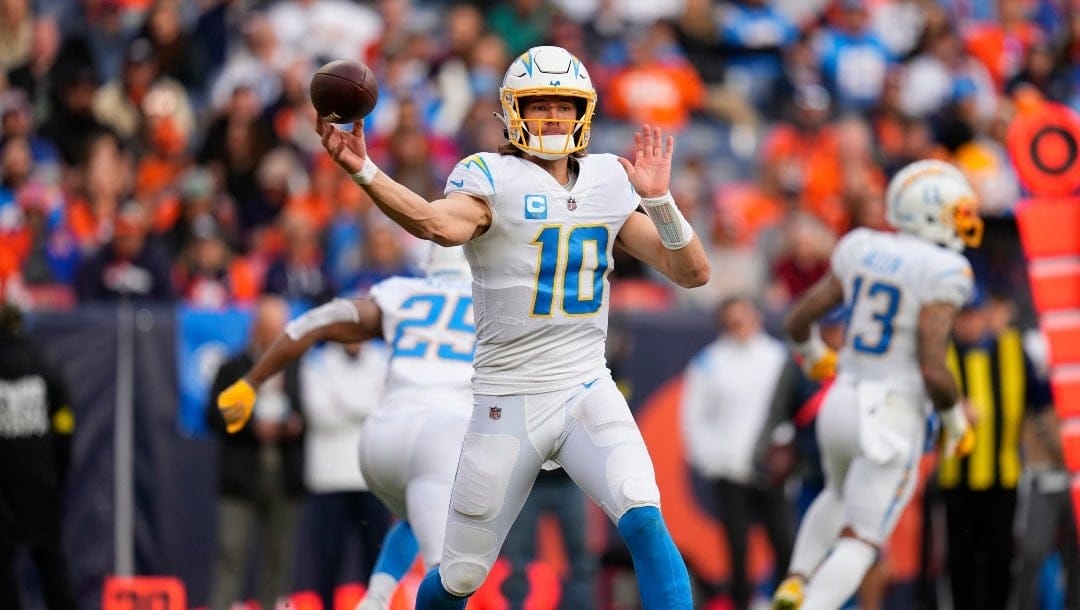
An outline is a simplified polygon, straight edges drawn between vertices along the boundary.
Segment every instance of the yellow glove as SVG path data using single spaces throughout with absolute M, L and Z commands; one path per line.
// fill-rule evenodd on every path
M 838 356 L 834 350 L 827 348 L 827 350 L 818 356 L 816 360 L 812 361 L 808 358 L 803 358 L 802 365 L 802 369 L 809 379 L 816 381 L 821 381 L 832 377 L 836 375 Z
M 962 458 L 968 455 L 974 448 L 976 439 L 974 431 L 967 421 L 962 404 L 958 403 L 940 414 L 942 425 L 941 440 L 943 457 L 950 458 Z
M 256 399 L 256 390 L 244 379 L 242 378 L 218 394 L 217 403 L 218 407 L 221 412 L 226 423 L 227 432 L 231 434 L 240 430 L 251 417 Z
M 792 352 L 796 355 L 801 368 L 806 375 L 813 381 L 821 381 L 836 375 L 838 357 L 836 351 L 824 343 L 819 334 L 816 324 L 811 330 L 809 338 L 801 343 L 795 343 L 791 345 Z

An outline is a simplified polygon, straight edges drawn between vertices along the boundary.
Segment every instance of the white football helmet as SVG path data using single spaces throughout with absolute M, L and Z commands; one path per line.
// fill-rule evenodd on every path
M 891 179 L 886 192 L 886 218 L 890 224 L 902 231 L 944 246 L 956 251 L 962 251 L 965 247 L 977 247 L 981 242 L 983 231 L 983 222 L 977 213 L 977 196 L 961 171 L 951 164 L 938 160 L 922 160 L 907 165 Z
M 563 48 L 555 46 L 536 46 L 516 58 L 505 73 L 499 92 L 504 115 L 500 116 L 505 126 L 510 143 L 524 152 L 548 160 L 558 159 L 585 148 L 589 142 L 592 117 L 596 102 L 596 93 L 587 70 L 578 58 Z M 572 97 L 577 109 L 576 120 L 545 119 L 531 120 L 527 126 L 520 114 L 522 98 L 551 95 Z M 545 127 L 557 123 L 570 123 L 565 134 L 544 135 Z
M 467 260 L 462 246 L 444 247 L 432 242 L 426 258 L 420 266 L 428 278 L 465 279 L 471 279 L 471 269 Z

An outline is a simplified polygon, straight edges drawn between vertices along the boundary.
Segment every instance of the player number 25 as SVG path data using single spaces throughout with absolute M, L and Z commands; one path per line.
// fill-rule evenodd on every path
M 542 228 L 531 243 L 539 248 L 538 265 L 532 312 L 534 316 L 547 316 L 552 314 L 553 303 L 555 294 L 562 292 L 561 306 L 564 312 L 570 315 L 589 315 L 598 312 L 604 299 L 604 277 L 609 265 L 607 254 L 609 235 L 608 227 L 597 225 L 583 225 L 570 227 L 563 240 L 564 225 L 550 225 Z M 591 244 L 595 253 L 595 268 L 586 267 L 586 244 Z
M 869 284 L 865 292 L 866 299 L 874 299 L 874 308 L 872 317 L 880 326 L 876 342 L 872 341 L 863 333 L 854 336 L 853 343 L 853 348 L 858 351 L 873 354 L 884 354 L 889 348 L 894 330 L 893 321 L 899 309 L 901 290 L 896 285 L 878 280 Z M 864 280 L 863 276 L 855 276 L 853 284 L 853 296 L 852 311 L 854 312 L 862 293 Z
M 403 320 L 397 325 L 393 342 L 393 356 L 423 358 L 428 354 L 431 343 L 427 341 L 417 341 L 410 347 L 404 346 L 404 337 L 408 328 L 413 327 L 425 328 L 434 326 L 441 320 L 443 311 L 447 308 L 448 300 L 446 296 L 439 294 L 419 294 L 411 297 L 402 304 L 402 310 L 416 310 L 423 313 L 423 305 L 427 305 L 426 312 L 417 317 Z M 475 333 L 475 326 L 467 319 L 471 309 L 472 299 L 469 295 L 449 299 L 451 313 L 445 328 L 452 331 L 459 331 L 471 335 Z M 473 356 L 472 345 L 468 351 L 458 350 L 453 343 L 445 342 L 437 344 L 434 354 L 437 358 L 471 362 Z

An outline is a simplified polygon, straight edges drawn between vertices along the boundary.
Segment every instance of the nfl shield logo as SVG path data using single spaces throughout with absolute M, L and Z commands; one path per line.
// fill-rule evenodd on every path
M 492 420 L 500 420 L 501 418 L 502 407 L 493 406 L 489 408 L 489 418 Z
M 571 196 L 567 201 L 566 206 L 568 210 L 572 212 L 576 210 L 578 206 L 576 200 Z

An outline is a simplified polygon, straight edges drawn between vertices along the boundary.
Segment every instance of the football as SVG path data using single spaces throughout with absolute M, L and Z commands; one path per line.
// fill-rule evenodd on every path
M 378 85 L 373 71 L 361 62 L 346 60 L 334 60 L 320 67 L 313 75 L 309 88 L 309 95 L 319 117 L 331 123 L 351 123 L 365 117 L 373 110 L 378 98 Z

